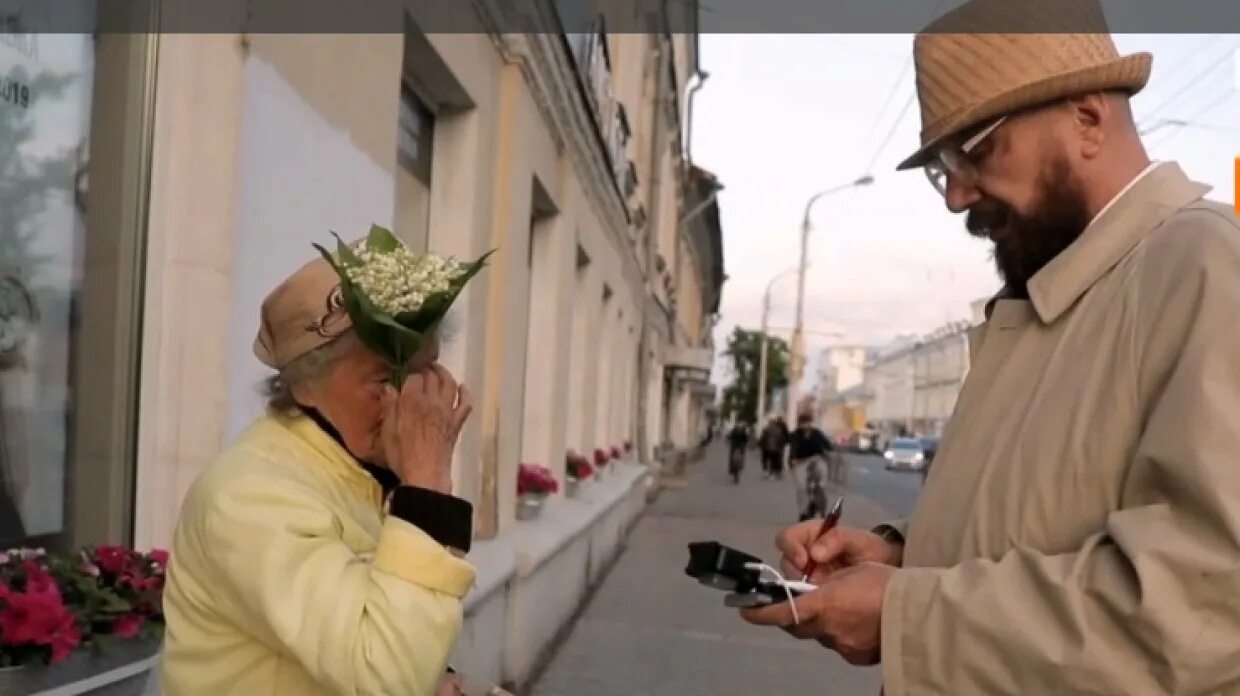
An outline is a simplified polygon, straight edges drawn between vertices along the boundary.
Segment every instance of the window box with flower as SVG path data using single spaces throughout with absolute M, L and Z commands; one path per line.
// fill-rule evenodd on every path
M 551 471 L 544 466 L 533 464 L 519 464 L 517 485 L 518 489 L 517 516 L 521 520 L 535 519 L 540 513 L 548 496 L 558 491 L 559 485 Z
M 610 451 L 602 448 L 596 448 L 594 454 L 594 463 L 600 473 L 604 471 L 604 467 L 611 461 Z
M 0 553 L 0 696 L 33 693 L 58 688 L 152 658 L 158 651 L 163 632 L 162 595 L 168 554 L 162 551 L 143 553 L 122 547 L 99 546 L 73 554 L 48 554 L 38 549 L 15 549 Z M 108 694 L 141 694 L 146 685 L 146 674 L 141 670 L 130 678 L 110 684 Z
M 586 457 L 573 451 L 569 451 L 566 458 L 566 494 L 570 497 L 575 496 L 581 482 L 586 481 L 594 475 L 595 470 Z

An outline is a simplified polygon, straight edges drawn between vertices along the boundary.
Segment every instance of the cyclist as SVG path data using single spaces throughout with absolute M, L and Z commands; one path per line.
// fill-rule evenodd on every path
M 796 429 L 789 438 L 789 450 L 790 468 L 797 487 L 797 503 L 801 519 L 805 520 L 827 512 L 818 508 L 825 504 L 825 493 L 822 488 L 822 467 L 832 458 L 834 447 L 824 433 L 813 425 L 813 417 L 807 413 L 803 413 L 798 416 Z

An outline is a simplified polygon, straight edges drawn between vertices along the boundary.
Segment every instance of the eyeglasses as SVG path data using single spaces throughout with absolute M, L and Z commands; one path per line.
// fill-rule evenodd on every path
M 999 118 L 967 140 L 957 148 L 948 147 L 942 148 L 924 168 L 927 177 L 934 188 L 943 196 L 947 196 L 947 178 L 949 174 L 967 186 L 975 186 L 979 177 L 977 166 L 968 156 L 1007 119 L 1006 115 Z

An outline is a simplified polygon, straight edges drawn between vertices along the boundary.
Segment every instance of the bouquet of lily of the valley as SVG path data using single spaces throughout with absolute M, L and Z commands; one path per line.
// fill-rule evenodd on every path
M 469 264 L 431 254 L 414 254 L 388 229 L 373 224 L 366 240 L 349 246 L 337 234 L 337 251 L 333 254 L 318 244 L 314 245 L 340 276 L 342 301 L 359 339 L 370 349 L 384 358 L 392 369 L 391 383 L 399 390 L 407 374 L 409 363 L 438 326 L 468 281 L 482 269 L 491 252 Z

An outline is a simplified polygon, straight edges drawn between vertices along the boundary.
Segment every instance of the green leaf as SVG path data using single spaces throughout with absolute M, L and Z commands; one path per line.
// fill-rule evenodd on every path
M 312 243 L 312 245 L 323 257 L 338 275 L 344 277 L 343 269 L 338 264 L 335 257 L 322 246 L 316 243 Z
M 367 245 L 369 249 L 382 253 L 390 253 L 403 246 L 397 238 L 391 231 L 385 228 L 372 224 L 367 241 Z
M 382 357 L 391 365 L 404 365 L 420 348 L 424 339 L 423 335 L 403 325 L 391 316 L 377 308 L 363 293 L 355 290 L 351 284 L 342 285 L 342 296 L 358 336 L 367 347 Z
M 338 248 L 337 253 L 343 266 L 350 267 L 361 266 L 363 263 L 350 246 L 344 242 L 338 234 L 333 231 L 331 233 L 336 239 L 338 243 Z

